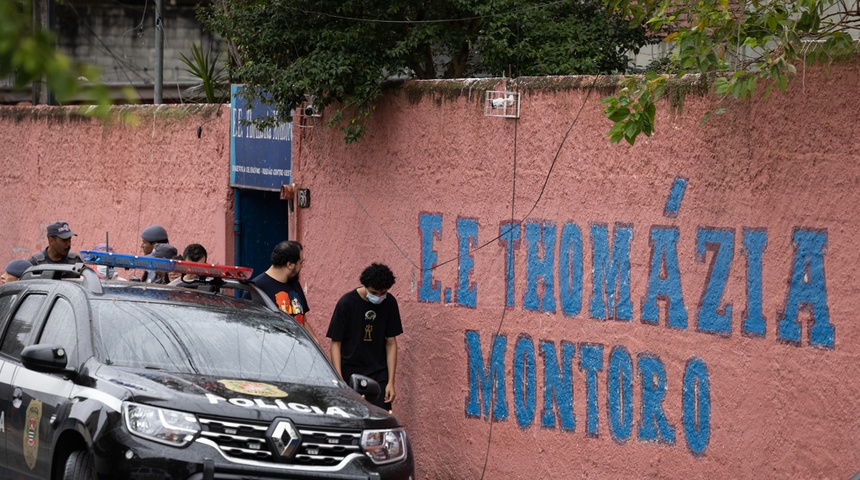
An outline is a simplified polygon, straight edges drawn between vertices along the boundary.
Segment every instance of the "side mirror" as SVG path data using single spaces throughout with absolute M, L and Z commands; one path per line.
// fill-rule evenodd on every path
M 38 344 L 25 347 L 21 354 L 21 359 L 24 367 L 34 371 L 46 373 L 64 373 L 68 374 L 72 372 L 66 370 L 68 360 L 65 348 L 59 345 Z
M 372 403 L 376 401 L 381 392 L 380 385 L 374 380 L 365 376 L 357 374 L 353 374 L 350 379 L 350 386 L 360 394 L 364 396 L 367 401 Z

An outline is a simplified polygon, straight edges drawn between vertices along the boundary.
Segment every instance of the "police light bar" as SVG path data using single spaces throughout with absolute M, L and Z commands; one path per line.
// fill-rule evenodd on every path
M 203 277 L 213 277 L 243 280 L 249 280 L 254 269 L 247 267 L 231 266 L 208 264 L 151 257 L 95 251 L 83 250 L 79 252 L 87 264 L 136 269 L 141 269 L 162 272 L 171 272 L 196 275 Z
M 249 280 L 253 271 L 251 267 L 230 266 L 210 264 L 176 260 L 174 263 L 174 273 L 197 275 L 201 277 L 215 277 L 242 280 Z

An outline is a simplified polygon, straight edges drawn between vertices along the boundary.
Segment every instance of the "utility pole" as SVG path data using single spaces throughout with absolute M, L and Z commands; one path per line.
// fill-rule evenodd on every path
M 163 90 L 163 34 L 162 0 L 155 0 L 155 6 L 156 10 L 155 17 L 155 47 L 156 51 L 154 97 L 154 104 L 163 104 L 163 98 L 162 94 Z
M 55 18 L 55 9 L 54 0 L 33 0 L 32 18 L 33 18 L 32 24 L 35 31 L 41 29 L 51 32 L 54 30 Z M 32 102 L 34 105 L 41 104 L 53 105 L 53 93 L 49 91 L 44 76 L 41 79 L 32 81 Z

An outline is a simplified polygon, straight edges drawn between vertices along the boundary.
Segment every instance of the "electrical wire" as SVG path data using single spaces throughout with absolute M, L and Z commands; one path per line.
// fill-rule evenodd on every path
M 529 218 L 536 208 L 544 194 L 553 170 L 559 157 L 561 151 L 587 102 L 593 88 L 601 75 L 596 75 L 594 81 L 588 90 L 581 106 L 565 134 L 558 148 L 545 177 L 544 181 L 538 196 L 525 216 L 521 220 L 515 221 L 512 217 L 512 222 L 507 230 L 482 244 L 467 252 L 467 256 L 495 242 L 509 233 L 514 226 L 520 226 Z M 464 255 L 458 255 L 450 259 L 437 264 L 429 269 L 432 270 L 460 259 Z M 422 271 L 427 269 L 421 269 Z
M 515 221 L 515 209 L 517 168 L 517 130 L 519 118 L 516 118 L 514 126 L 513 165 L 513 179 L 511 207 L 511 215 L 509 228 L 493 239 L 468 253 L 476 251 L 497 240 L 503 236 L 509 234 L 514 224 L 519 226 L 531 215 L 542 198 L 560 153 L 578 119 L 588 101 L 593 88 L 589 88 L 581 105 L 564 136 L 558 148 L 545 177 L 540 193 L 525 217 L 519 221 Z M 487 414 L 490 424 L 484 462 L 481 475 L 482 480 L 485 476 L 488 463 L 492 438 L 495 397 L 490 393 L 490 404 Z M 502 309 L 502 314 L 498 326 L 491 342 L 500 334 L 507 309 L 506 303 Z M 600 75 L 596 75 L 592 87 L 596 84 Z M 443 263 L 447 263 L 461 257 L 459 256 Z M 434 268 L 443 265 L 438 263 Z
M 514 125 L 512 171 L 511 213 L 509 226 L 514 224 L 515 220 L 516 192 L 517 168 L 517 151 L 518 129 L 519 117 L 516 117 Z M 489 429 L 484 461 L 481 474 L 481 479 L 483 480 L 485 476 L 488 463 L 492 439 L 495 397 L 491 394 L 489 409 L 487 413 L 489 422 Z M 507 305 L 502 305 L 502 313 L 495 334 L 490 341 L 492 345 L 495 338 L 497 338 L 501 331 L 507 309 Z M 515 84 L 515 93 L 519 91 Z M 506 233 L 511 231 L 509 227 Z M 505 304 L 506 298 L 503 302 Z
M 74 13 L 80 23 L 84 25 L 107 53 L 108 55 L 112 57 L 126 78 L 129 84 L 133 87 L 134 84 L 129 75 L 127 69 L 132 71 L 135 75 L 144 80 L 146 80 L 146 75 L 138 72 L 138 70 L 144 70 L 130 62 L 117 56 L 115 52 L 108 46 L 72 4 L 66 4 Z
M 545 176 L 540 192 L 526 215 L 520 220 L 516 221 L 516 194 L 518 138 L 518 129 L 519 117 L 515 118 L 514 126 L 513 153 L 513 171 L 511 201 L 511 212 L 510 223 L 503 233 L 466 253 L 469 255 L 483 248 L 510 233 L 514 225 L 520 226 L 530 217 L 543 197 L 555 166 L 562 150 L 573 128 L 577 124 L 583 110 L 588 101 L 595 86 L 600 77 L 599 73 L 588 88 L 584 99 L 560 143 Z M 316 130 L 316 135 L 324 155 L 338 181 L 365 214 L 383 233 L 402 256 L 415 268 L 422 272 L 427 269 L 418 266 L 404 251 L 379 222 L 374 218 L 341 177 L 328 154 L 323 136 Z M 484 461 L 481 474 L 481 480 L 485 478 L 492 441 L 492 434 L 494 422 L 494 402 L 495 398 L 491 393 L 489 408 L 487 415 L 489 422 L 489 429 Z M 502 313 L 491 343 L 498 337 L 504 323 L 507 305 L 502 306 Z M 450 259 L 432 266 L 428 270 L 434 270 L 463 256 L 458 255 Z M 514 82 L 515 92 L 519 93 L 518 84 Z M 315 117 L 311 117 L 315 127 L 318 126 Z
M 587 90 L 584 100 L 571 123 L 557 149 L 543 182 L 540 192 L 528 212 L 522 219 L 517 221 L 512 218 L 512 223 L 500 234 L 467 252 L 465 255 L 470 255 L 495 242 L 509 233 L 513 227 L 522 225 L 532 214 L 541 200 L 545 192 L 552 173 L 562 150 L 573 128 L 576 124 L 590 96 L 594 86 L 601 75 L 596 75 L 592 84 Z M 320 142 L 323 151 L 332 167 L 336 179 L 365 214 L 382 232 L 406 261 L 421 272 L 428 270 L 435 270 L 440 267 L 460 259 L 464 254 L 459 254 L 447 260 L 438 263 L 428 268 L 424 268 L 416 264 L 387 231 L 370 213 L 341 177 L 337 169 L 328 157 L 325 147 L 325 141 L 317 131 L 317 137 Z M 314 127 L 317 122 L 314 118 Z
M 128 33 L 142 28 L 145 21 L 147 10 L 148 4 L 148 0 L 145 1 L 143 8 L 143 12 L 140 23 L 131 29 L 127 30 L 123 33 L 121 37 L 121 42 Z M 130 7 L 116 0 L 112 0 L 116 3 L 126 8 Z M 122 53 L 125 57 L 124 45 L 122 48 Z
M 448 23 L 469 21 L 495 17 L 505 15 L 510 15 L 560 4 L 568 2 L 570 0 L 558 0 L 551 2 L 525 7 L 509 11 L 477 16 L 455 18 L 427 20 L 389 20 L 370 18 L 365 18 L 345 16 L 310 10 L 295 7 L 283 6 L 286 8 L 298 11 L 308 15 L 318 15 L 343 20 L 371 23 L 394 24 L 431 24 Z
M 399 253 L 416 269 L 422 270 L 408 255 L 399 245 L 383 226 L 374 218 L 363 204 L 355 195 L 346 183 L 341 177 L 337 169 L 331 161 L 328 155 L 328 151 L 325 147 L 325 141 L 317 128 L 314 128 L 315 132 L 328 162 L 331 166 L 336 179 L 365 214 L 380 230 L 392 244 Z M 314 127 L 318 127 L 316 117 L 311 116 Z
M 583 110 L 600 75 L 596 75 L 592 84 L 588 89 L 584 99 L 558 147 L 546 175 L 540 192 L 526 215 L 519 221 L 515 220 L 515 211 L 517 167 L 517 150 L 518 126 L 519 118 L 515 118 L 514 129 L 513 162 L 513 172 L 511 210 L 511 222 L 504 232 L 467 253 L 471 254 L 509 234 L 514 225 L 522 225 L 532 214 L 543 197 L 555 166 L 562 150 L 573 128 L 577 123 Z M 428 270 L 417 266 L 385 229 L 368 211 L 340 176 L 336 168 L 332 165 L 332 169 L 337 179 L 365 214 L 383 233 L 406 260 L 415 268 L 421 271 Z M 486 452 L 481 476 L 482 480 L 486 473 L 492 439 L 494 400 L 492 394 L 488 414 L 490 424 Z M 507 305 L 502 307 L 502 314 L 493 339 L 500 334 L 504 322 Z M 430 267 L 429 270 L 433 270 L 458 259 L 463 255 L 457 255 L 456 257 Z M 321 144 L 324 154 L 331 165 L 322 135 L 317 131 L 317 137 Z M 316 118 L 314 122 L 316 127 Z
M 68 5 L 72 9 L 80 21 L 91 33 L 102 47 L 107 54 L 112 57 L 119 66 L 129 83 L 133 83 L 130 78 L 126 69 L 130 70 L 139 77 L 145 80 L 146 78 L 145 69 L 124 58 L 117 55 L 104 41 L 95 31 L 92 27 L 80 14 L 72 5 Z

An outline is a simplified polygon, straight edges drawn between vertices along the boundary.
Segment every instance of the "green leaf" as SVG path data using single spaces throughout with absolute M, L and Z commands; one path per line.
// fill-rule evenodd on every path
M 618 122 L 622 121 L 627 118 L 630 114 L 630 109 L 626 107 L 622 107 L 614 111 L 608 115 L 609 120 L 614 122 Z

